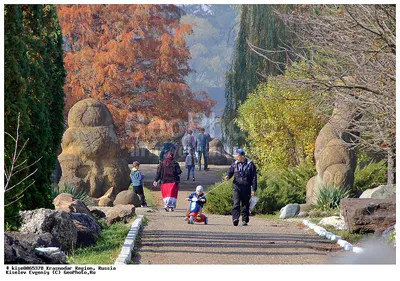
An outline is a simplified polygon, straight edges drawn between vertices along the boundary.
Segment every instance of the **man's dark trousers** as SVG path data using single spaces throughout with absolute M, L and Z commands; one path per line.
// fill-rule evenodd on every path
M 234 185 L 233 190 L 233 199 L 234 201 L 232 211 L 232 220 L 239 220 L 240 215 L 240 211 L 241 209 L 242 217 L 242 221 L 248 223 L 249 221 L 249 203 L 251 196 L 251 186 L 238 186 Z M 241 206 L 240 208 L 240 204 L 241 202 Z

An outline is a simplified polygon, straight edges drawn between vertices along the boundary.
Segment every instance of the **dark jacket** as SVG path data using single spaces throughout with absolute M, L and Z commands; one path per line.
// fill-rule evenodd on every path
M 235 186 L 242 187 L 252 187 L 252 191 L 256 192 L 257 188 L 257 173 L 255 165 L 250 159 L 246 158 L 244 162 L 242 163 L 238 161 L 236 161 L 231 165 L 226 174 L 230 179 L 233 175 L 234 177 L 233 183 Z
M 175 153 L 176 147 L 172 142 L 165 142 L 164 144 L 163 142 L 162 148 L 160 154 L 160 158 L 159 156 L 160 161 L 163 161 L 167 153 L 170 152 Z
M 191 193 L 188 197 L 189 199 L 193 199 L 191 198 L 196 197 L 198 200 L 198 205 L 199 203 L 199 206 L 203 208 L 203 205 L 206 203 L 206 197 L 204 193 L 203 193 L 200 195 L 199 195 L 195 192 Z M 201 202 L 199 201 L 200 199 L 204 199 L 205 201 L 203 202 Z
M 180 181 L 180 176 L 179 176 L 182 172 L 182 170 L 181 170 L 178 162 L 174 162 L 170 164 L 165 167 L 164 166 L 163 162 L 161 162 L 158 167 L 155 179 L 155 181 L 161 180 L 161 183 L 172 183 L 174 182 L 179 183 Z

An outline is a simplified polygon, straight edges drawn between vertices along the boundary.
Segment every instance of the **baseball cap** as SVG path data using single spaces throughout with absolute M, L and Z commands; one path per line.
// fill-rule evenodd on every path
M 245 153 L 244 150 L 239 148 L 239 149 L 236 150 L 236 154 L 243 155 L 244 157 Z

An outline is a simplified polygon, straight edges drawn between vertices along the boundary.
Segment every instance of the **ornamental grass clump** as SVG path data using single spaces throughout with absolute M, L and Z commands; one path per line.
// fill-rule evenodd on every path
M 58 195 L 62 193 L 66 193 L 70 194 L 77 199 L 81 201 L 86 205 L 93 205 L 94 203 L 92 199 L 89 195 L 89 193 L 83 190 L 78 190 L 75 186 L 66 184 L 62 190 L 58 185 L 54 185 L 52 189 L 52 194 L 53 198 L 57 197 Z
M 344 198 L 348 198 L 350 195 L 350 189 L 346 187 L 331 185 L 322 185 L 316 195 L 316 208 L 323 211 L 328 211 L 334 209 L 339 209 L 340 205 L 340 200 Z

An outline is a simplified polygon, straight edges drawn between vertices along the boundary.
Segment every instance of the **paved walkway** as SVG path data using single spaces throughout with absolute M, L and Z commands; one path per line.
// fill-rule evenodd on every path
M 330 258 L 334 252 L 344 251 L 338 245 L 318 236 L 303 225 L 299 219 L 283 220 L 268 219 L 251 216 L 249 226 L 233 226 L 230 216 L 215 215 L 209 214 L 209 225 L 197 223 L 191 226 L 184 220 L 185 212 L 189 203 L 183 199 L 191 192 L 195 190 L 196 185 L 202 184 L 206 189 L 212 184 L 221 180 L 219 171 L 226 171 L 229 166 L 216 166 L 210 165 L 210 171 L 196 171 L 196 182 L 186 181 L 186 170 L 183 174 L 177 201 L 177 207 L 174 212 L 166 212 L 163 208 L 161 195 L 158 187 L 152 191 L 157 201 L 157 207 L 152 209 L 142 208 L 136 208 L 137 214 L 143 214 L 150 220 L 142 231 L 140 244 L 133 258 L 133 264 L 230 264 L 234 265 L 241 264 L 328 264 Z M 152 182 L 157 165 L 141 165 L 141 169 L 146 175 L 147 180 L 146 187 Z

